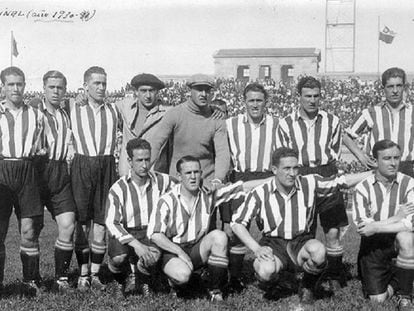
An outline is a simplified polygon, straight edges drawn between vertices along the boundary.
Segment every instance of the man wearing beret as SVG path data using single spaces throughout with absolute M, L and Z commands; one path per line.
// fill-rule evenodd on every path
M 190 88 L 190 96 L 188 100 L 181 104 L 167 111 L 164 117 L 154 131 L 152 135 L 147 138 L 150 142 L 153 150 L 152 157 L 152 163 L 159 159 L 160 150 L 169 139 L 173 139 L 171 160 L 169 170 L 169 175 L 177 175 L 175 165 L 180 158 L 190 155 L 198 159 L 201 163 L 202 177 L 204 181 L 204 185 L 213 188 L 222 183 L 229 168 L 230 162 L 230 158 L 226 127 L 224 121 L 214 118 L 210 104 L 213 94 L 214 82 L 209 76 L 197 74 L 191 77 L 187 84 Z
M 126 145 L 128 141 L 134 138 L 141 138 L 146 139 L 154 129 L 154 126 L 160 122 L 166 111 L 166 107 L 159 104 L 158 91 L 165 87 L 164 83 L 152 74 L 142 73 L 132 78 L 131 84 L 134 89 L 134 98 L 126 98 L 116 103 L 116 105 L 119 110 L 123 120 L 123 135 L 119 163 L 119 175 L 123 176 L 128 174 L 130 167 L 126 150 Z M 158 171 L 163 172 L 168 172 L 168 143 L 162 147 L 161 157 L 162 161 L 154 168 Z

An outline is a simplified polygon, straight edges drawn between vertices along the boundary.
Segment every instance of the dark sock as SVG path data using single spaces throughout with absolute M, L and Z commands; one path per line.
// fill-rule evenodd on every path
M 230 253 L 229 256 L 229 268 L 230 276 L 233 278 L 240 278 L 242 273 L 243 263 L 244 258 L 244 254 L 236 254 Z
M 413 290 L 414 270 L 401 268 L 402 267 L 395 267 L 395 277 L 398 283 L 398 293 L 401 295 L 406 295 L 411 296 L 412 290 Z
M 55 259 L 55 275 L 58 280 L 61 277 L 68 277 L 69 268 L 72 256 L 73 250 L 73 244 L 70 242 L 65 242 L 58 240 L 57 239 L 55 246 L 55 253 L 54 251 Z

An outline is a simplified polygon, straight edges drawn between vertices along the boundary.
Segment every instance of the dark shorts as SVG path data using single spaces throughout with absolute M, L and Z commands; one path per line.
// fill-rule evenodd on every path
M 259 242 L 260 246 L 269 246 L 273 251 L 274 256 L 280 259 L 283 265 L 283 270 L 287 270 L 292 272 L 296 271 L 298 267 L 297 262 L 297 257 L 300 251 L 307 241 L 314 239 L 314 236 L 310 234 L 303 234 L 305 235 L 300 235 L 291 240 L 287 240 L 282 238 L 277 237 L 273 237 L 263 236 Z
M 243 181 L 243 182 L 261 179 L 265 179 L 269 177 L 273 176 L 273 173 L 269 171 L 270 172 L 237 172 L 233 171 L 230 175 L 230 180 L 233 184 L 238 181 Z M 220 207 L 221 218 L 224 223 L 230 223 L 232 216 L 236 211 L 240 207 L 244 201 L 244 198 L 238 198 L 240 199 L 233 200 L 227 205 L 223 205 L 223 207 Z
M 348 217 L 346 211 L 342 192 L 338 191 L 329 197 L 316 198 L 316 206 L 319 214 L 320 220 L 321 225 L 325 233 L 328 232 L 329 229 L 343 227 L 348 225 Z M 303 166 L 299 168 L 299 174 L 303 175 L 314 174 L 318 174 L 324 177 L 329 177 L 333 175 L 336 175 L 338 171 L 335 163 L 330 164 L 316 167 L 305 167 Z
M 200 250 L 200 245 L 202 240 L 198 241 L 200 242 L 194 243 L 189 243 L 179 244 L 178 246 L 182 248 L 185 253 L 189 256 L 192 262 L 194 270 L 201 268 L 204 264 L 201 257 Z M 162 264 L 163 269 L 167 263 L 173 258 L 177 258 L 177 255 L 169 252 L 165 252 L 163 253 Z
M 365 295 L 377 295 L 386 292 L 388 285 L 394 282 L 396 285 L 395 274 L 395 267 L 392 259 L 397 257 L 398 253 L 395 247 L 395 234 L 377 234 L 370 237 L 362 237 L 358 257 L 358 266 L 362 284 L 362 288 Z
M 399 167 L 399 171 L 409 176 L 414 178 L 414 161 L 401 161 Z
M 45 205 L 53 217 L 68 212 L 75 212 L 75 205 L 73 197 L 69 174 L 68 173 L 68 166 L 66 161 L 56 161 L 47 159 L 47 157 L 37 157 L 34 161 L 38 176 L 38 180 L 41 200 L 43 205 Z
M 29 218 L 43 216 L 44 210 L 40 198 L 38 185 L 36 181 L 36 176 L 34 167 L 32 161 L 28 160 L 0 160 L 0 217 L 4 218 L 5 217 L 10 217 L 14 205 L 17 218 Z
M 122 255 L 127 255 L 133 257 L 138 258 L 133 248 L 126 244 L 119 243 L 119 240 L 112 236 L 109 236 L 108 243 L 108 256 L 111 258 Z M 140 242 L 145 245 L 153 248 L 159 250 L 157 246 L 149 240 L 146 234 L 148 230 L 144 229 L 127 229 L 128 232 L 136 239 Z
M 92 157 L 76 154 L 75 155 L 72 163 L 71 172 L 71 182 L 75 203 L 78 221 L 82 223 L 92 220 L 96 223 L 103 225 L 105 224 L 105 204 L 109 190 L 112 185 L 117 179 L 115 165 L 115 160 L 113 156 L 100 156 Z

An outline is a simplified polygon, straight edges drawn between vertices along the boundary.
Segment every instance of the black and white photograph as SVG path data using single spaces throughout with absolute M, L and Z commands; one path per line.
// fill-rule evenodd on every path
M 385 0 L 106 0 L 0 0 L 0 310 L 292 310 L 414 310 L 414 31 L 414 2 Z

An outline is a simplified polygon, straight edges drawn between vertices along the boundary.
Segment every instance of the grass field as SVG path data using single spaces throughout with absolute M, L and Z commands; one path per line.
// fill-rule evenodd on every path
M 16 221 L 12 219 L 7 240 L 7 259 L 5 277 L 6 294 L 0 300 L 0 310 L 155 310 L 159 311 L 170 310 L 275 310 L 395 310 L 395 301 L 381 305 L 368 302 L 362 296 L 360 282 L 356 277 L 356 263 L 357 249 L 359 245 L 359 238 L 355 231 L 355 227 L 351 226 L 344 238 L 345 244 L 345 263 L 350 269 L 353 278 L 348 282 L 348 286 L 344 288 L 333 297 L 316 301 L 313 306 L 302 309 L 298 308 L 299 298 L 295 295 L 276 301 L 263 300 L 263 292 L 258 288 L 253 276 L 251 265 L 251 253 L 247 256 L 243 274 L 248 284 L 247 289 L 238 295 L 230 295 L 227 299 L 227 306 L 218 306 L 210 305 L 204 298 L 180 299 L 175 299 L 161 286 L 156 286 L 160 291 L 148 298 L 137 295 L 126 299 L 117 295 L 115 282 L 110 282 L 106 268 L 104 266 L 104 275 L 109 282 L 108 290 L 104 293 L 97 293 L 93 292 L 85 293 L 74 292 L 66 295 L 61 295 L 46 291 L 36 298 L 23 298 L 19 296 L 18 289 L 22 273 L 19 252 L 19 242 Z M 53 249 L 56 233 L 56 225 L 46 212 L 45 225 L 41 237 L 41 273 L 47 289 L 51 286 L 54 272 L 53 255 Z M 75 258 L 73 256 L 72 269 L 74 283 L 77 270 Z

